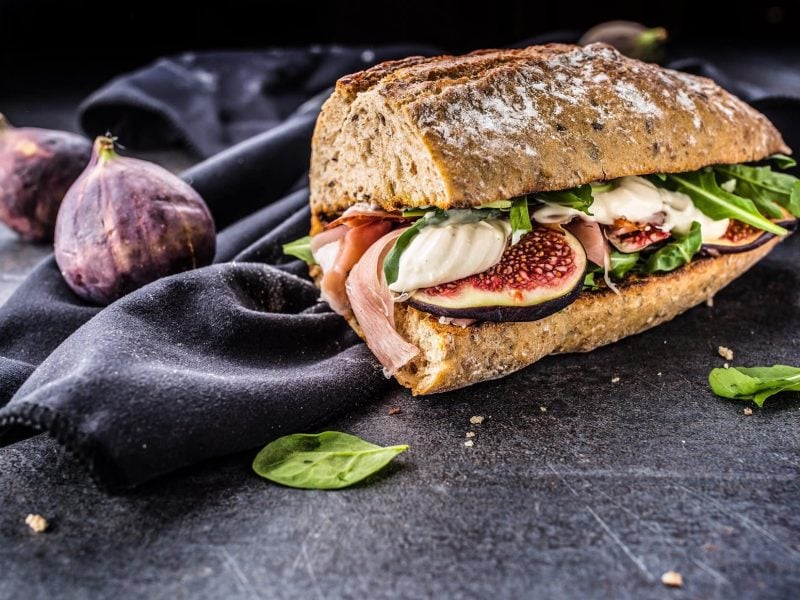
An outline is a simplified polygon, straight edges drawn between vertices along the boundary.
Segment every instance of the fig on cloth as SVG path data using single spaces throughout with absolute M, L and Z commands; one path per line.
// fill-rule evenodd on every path
M 136 289 L 159 278 L 210 264 L 214 255 L 216 242 L 214 222 L 204 201 L 192 187 L 163 168 L 145 161 L 117 155 L 114 148 L 114 140 L 108 137 L 97 137 L 89 165 L 66 194 L 59 212 L 55 232 L 55 257 L 64 278 L 75 293 L 87 301 L 103 306 Z
M 87 165 L 91 152 L 91 142 L 76 134 L 66 132 L 35 128 L 13 128 L 0 113 L 0 220 L 26 240 L 35 241 L 52 241 L 58 209 L 66 192 Z

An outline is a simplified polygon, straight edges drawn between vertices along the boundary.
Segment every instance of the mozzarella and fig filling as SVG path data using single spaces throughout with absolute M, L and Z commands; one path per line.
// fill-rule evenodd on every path
M 372 318 L 393 321 L 394 303 L 404 302 L 449 322 L 466 325 L 476 321 L 522 321 L 539 319 L 564 308 L 582 293 L 594 293 L 606 288 L 616 292 L 618 283 L 629 277 L 674 271 L 699 256 L 748 251 L 776 236 L 785 236 L 800 216 L 800 180 L 769 166 L 720 165 L 689 173 L 626 177 L 561 191 L 537 193 L 466 209 L 417 208 L 390 212 L 368 204 L 353 205 L 318 234 L 286 245 L 285 251 L 320 267 L 322 296 L 340 315 L 352 311 L 362 326 Z M 790 157 L 770 157 L 779 169 L 795 165 Z

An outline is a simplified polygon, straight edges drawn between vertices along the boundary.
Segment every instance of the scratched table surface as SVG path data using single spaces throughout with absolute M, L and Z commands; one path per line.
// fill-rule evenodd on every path
M 408 443 L 412 449 L 367 484 L 337 492 L 291 490 L 258 479 L 249 468 L 255 451 L 204 463 L 120 495 L 106 495 L 53 440 L 40 435 L 0 451 L 0 598 L 472 598 L 493 596 L 507 598 L 797 598 L 800 578 L 800 395 L 777 397 L 748 417 L 742 403 L 715 398 L 706 387 L 708 370 L 723 363 L 718 346 L 732 348 L 736 364 L 800 363 L 800 236 L 795 236 L 714 300 L 661 327 L 589 354 L 548 358 L 506 379 L 435 397 L 414 398 L 398 387 L 366 408 L 329 425 L 383 444 Z M 16 123 L 71 128 L 76 96 L 53 99 L 24 98 L 3 108 Z M 5 299 L 47 248 L 19 244 L 9 232 L 0 228 L 0 300 Z M 52 523 L 49 532 L 34 535 L 23 522 L 28 513 L 43 514 Z M 683 575 L 682 589 L 665 588 L 660 576 L 671 569 Z M 177 170 L 187 162 L 186 157 L 164 155 L 162 160 Z M 470 424 L 471 416 L 484 416 L 482 424 Z

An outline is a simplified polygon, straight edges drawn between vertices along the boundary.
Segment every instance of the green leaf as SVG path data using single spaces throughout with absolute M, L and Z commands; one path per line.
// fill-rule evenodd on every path
M 513 199 L 509 216 L 512 230 L 512 244 L 516 244 L 523 235 L 531 230 L 532 226 L 528 209 L 528 201 L 527 196 L 517 198 Z
M 583 283 L 583 291 L 589 290 L 593 291 L 599 288 L 599 286 L 595 279 L 597 274 L 597 270 L 591 270 L 586 273 Z
M 800 218 L 800 180 L 793 186 L 788 205 L 786 207 L 789 212 L 794 216 Z
M 730 218 L 752 225 L 760 229 L 784 236 L 788 233 L 785 229 L 773 223 L 761 215 L 754 203 L 750 200 L 725 191 L 719 187 L 713 170 L 709 169 L 680 175 L 668 175 L 667 180 L 675 185 L 678 190 L 689 195 L 697 208 L 706 215 L 715 220 Z
M 394 457 L 408 449 L 407 445 L 381 447 L 346 433 L 329 431 L 317 434 L 293 434 L 282 437 L 272 442 L 262 449 L 254 459 L 252 467 L 257 474 L 271 481 L 294 488 L 311 489 L 341 489 L 354 484 L 377 472 L 388 464 Z
M 640 257 L 639 252 L 627 253 L 623 253 L 613 249 L 610 254 L 610 265 L 609 274 L 615 278 L 622 279 L 629 271 L 635 267 Z
M 737 182 L 736 191 L 738 195 L 752 200 L 762 212 L 773 218 L 780 218 L 784 215 L 776 205 L 781 205 L 794 215 L 800 217 L 800 201 L 796 202 L 792 201 L 793 190 L 800 180 L 790 174 L 775 172 L 768 166 L 760 167 L 755 167 L 743 165 L 721 165 L 713 168 L 716 172 L 726 178 L 734 178 Z
M 751 400 L 761 407 L 767 398 L 779 393 L 793 391 L 800 391 L 800 368 L 784 365 L 775 365 L 771 367 L 744 367 L 718 368 L 712 369 L 709 375 L 709 383 L 713 392 L 719 396 L 732 399 Z
M 578 187 L 562 191 L 544 192 L 536 194 L 536 198 L 551 203 L 572 208 L 591 216 L 593 214 L 588 211 L 593 202 L 592 187 L 589 183 Z
M 792 157 L 786 155 L 780 154 L 773 154 L 766 160 L 770 160 L 775 163 L 777 167 L 783 170 L 795 167 L 797 164 L 796 160 Z
M 284 254 L 296 257 L 306 262 L 307 264 L 312 265 L 316 264 L 316 262 L 311 251 L 311 236 L 306 236 L 283 245 L 283 250 Z
M 675 235 L 672 241 L 650 255 L 643 269 L 646 273 L 665 272 L 670 272 L 691 261 L 692 257 L 699 251 L 702 245 L 702 237 L 700 225 L 696 220 L 692 225 L 690 231 L 684 235 Z

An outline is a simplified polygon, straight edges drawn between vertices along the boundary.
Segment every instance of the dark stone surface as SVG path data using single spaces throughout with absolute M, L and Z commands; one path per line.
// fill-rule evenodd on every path
M 800 236 L 795 236 L 763 263 L 716 297 L 713 307 L 701 306 L 657 329 L 585 355 L 551 357 L 508 378 L 440 396 L 416 399 L 400 388 L 329 427 L 357 434 L 377 443 L 408 443 L 412 447 L 384 472 L 361 486 L 336 492 L 290 490 L 262 481 L 250 471 L 252 452 L 200 465 L 115 497 L 98 491 L 79 465 L 42 435 L 0 451 L 0 598 L 322 598 L 357 597 L 728 598 L 791 598 L 800 587 L 800 395 L 777 397 L 745 417 L 744 404 L 713 397 L 706 384 L 708 370 L 723 363 L 716 350 L 720 344 L 735 350 L 735 364 L 800 363 Z M 40 252 L 1 236 L 0 289 L 9 289 Z M 30 512 L 43 514 L 53 525 L 46 534 L 33 534 L 23 521 Z M 664 588 L 659 578 L 667 569 L 682 572 L 685 586 L 680 590 Z M 464 447 L 466 431 L 475 431 L 473 448 Z M 473 414 L 486 417 L 481 425 L 470 425 Z

